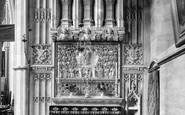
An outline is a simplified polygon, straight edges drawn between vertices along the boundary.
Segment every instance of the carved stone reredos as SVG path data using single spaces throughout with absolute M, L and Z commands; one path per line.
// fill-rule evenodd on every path
M 59 28 L 51 29 L 51 34 L 54 41 L 121 41 L 119 42 L 123 41 L 125 32 L 123 27 L 106 28 L 102 27 L 102 28 L 93 27 L 89 28 L 78 28 L 68 27 L 70 28 L 57 27 Z

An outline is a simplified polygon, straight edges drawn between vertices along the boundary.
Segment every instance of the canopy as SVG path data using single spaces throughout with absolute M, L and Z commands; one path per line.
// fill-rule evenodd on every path
M 14 39 L 15 35 L 14 28 L 14 24 L 9 24 L 11 25 L 0 25 L 0 41 L 11 42 L 9 41 L 14 41 L 15 37 Z

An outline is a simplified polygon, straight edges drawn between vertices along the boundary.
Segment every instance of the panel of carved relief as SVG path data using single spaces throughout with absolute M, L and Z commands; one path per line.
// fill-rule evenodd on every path
M 42 65 L 40 64 L 45 65 L 51 65 L 52 63 L 52 50 L 51 45 L 33 45 L 32 49 L 33 47 L 32 60 L 32 64 L 35 65 Z
M 142 44 L 126 44 L 124 47 L 124 64 L 129 65 L 142 65 L 143 63 L 143 48 Z
M 79 46 L 76 44 L 72 44 L 56 43 L 56 48 L 55 46 L 56 52 L 56 63 L 55 63 L 57 70 L 55 71 L 56 73 L 56 85 L 57 90 L 56 95 L 59 96 L 65 96 L 69 95 L 70 91 L 68 90 L 76 90 L 74 91 L 76 95 L 84 95 L 86 92 L 88 87 L 90 92 L 88 93 L 92 96 L 97 96 L 101 91 L 100 87 L 99 89 L 100 84 L 104 88 L 106 89 L 105 94 L 111 96 L 115 96 L 115 93 L 118 93 L 117 83 L 119 78 L 120 68 L 119 70 L 120 62 L 119 64 L 120 58 L 120 45 L 118 44 L 96 44 L 86 45 L 89 47 L 99 56 L 96 66 L 93 68 L 82 68 L 78 65 L 76 57 L 77 55 L 77 50 Z M 87 56 L 84 60 L 88 59 L 88 53 Z
M 143 82 L 143 74 L 141 73 L 126 73 L 128 74 L 124 74 L 124 79 L 125 93 L 125 97 L 127 104 L 128 109 L 130 108 L 134 108 L 138 109 L 139 106 L 140 108 L 141 101 L 140 103 L 141 99 L 142 92 Z

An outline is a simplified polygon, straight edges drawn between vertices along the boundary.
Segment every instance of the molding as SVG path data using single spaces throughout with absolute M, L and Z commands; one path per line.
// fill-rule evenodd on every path
M 108 103 L 108 105 L 112 104 L 119 105 L 123 102 L 123 98 L 108 98 L 104 97 L 100 98 L 88 98 L 80 97 L 82 98 L 78 97 L 80 98 L 75 97 L 73 98 L 68 97 L 64 98 L 52 98 L 52 101 L 57 104 L 101 104 L 105 105 L 103 104 L 107 105 Z
M 28 65 L 23 65 L 25 66 L 20 66 L 14 67 L 12 68 L 16 71 L 17 70 L 27 70 L 31 67 Z
M 185 54 L 185 44 L 183 47 L 179 48 L 175 48 L 175 51 L 172 51 L 172 53 L 167 54 L 167 56 L 162 57 L 157 63 L 158 66 L 160 66 L 167 63 L 168 62 L 169 62 L 177 58 L 178 57 L 179 57 L 184 54 Z M 171 46 L 167 51 L 167 53 L 170 49 L 171 51 Z M 173 48 L 173 47 L 172 46 L 172 48 Z

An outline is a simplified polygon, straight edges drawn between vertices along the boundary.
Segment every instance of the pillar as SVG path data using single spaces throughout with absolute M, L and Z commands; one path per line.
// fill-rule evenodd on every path
M 84 8 L 84 20 L 83 20 L 85 28 L 86 27 L 91 27 L 93 25 L 92 12 L 93 8 L 93 4 L 94 0 L 83 0 Z
M 29 78 L 27 70 L 26 60 L 24 52 L 24 44 L 22 41 L 23 35 L 26 34 L 27 26 L 27 11 L 29 7 L 27 5 L 28 1 L 24 0 L 16 0 L 15 3 L 15 41 L 14 50 L 14 54 L 16 54 L 14 57 L 14 95 L 14 115 L 28 115 L 29 110 L 28 107 L 28 102 L 29 96 L 28 98 L 29 86 L 28 88 L 29 84 L 28 79 Z
M 73 25 L 76 29 L 78 27 L 80 22 L 81 22 L 82 18 L 82 4 L 81 0 L 74 0 L 73 5 Z
M 70 27 L 72 24 L 72 0 L 61 0 L 62 4 L 62 18 L 61 23 L 62 27 Z
M 111 27 L 115 26 L 114 12 L 114 10 L 115 0 L 105 0 L 106 8 L 106 13 L 105 26 L 107 27 Z
M 95 19 L 95 26 L 98 27 L 102 27 L 104 18 L 104 9 L 103 0 L 95 0 L 95 9 L 94 9 L 96 13 L 94 14 L 95 16 L 94 15 Z
M 116 11 L 117 13 L 117 26 L 120 27 L 124 27 L 123 14 L 123 0 L 118 0 L 117 3 L 118 6 Z

